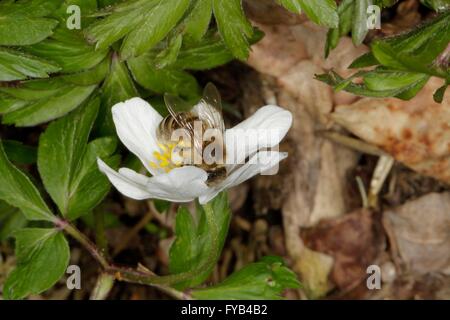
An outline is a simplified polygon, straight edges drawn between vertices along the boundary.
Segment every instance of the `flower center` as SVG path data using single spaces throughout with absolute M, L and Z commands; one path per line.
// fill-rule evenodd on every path
M 153 154 L 155 161 L 150 161 L 150 167 L 154 169 L 162 169 L 167 173 L 174 169 L 183 165 L 182 159 L 180 155 L 179 147 L 177 143 L 158 143 L 158 147 L 160 148 L 160 151 L 154 151 Z

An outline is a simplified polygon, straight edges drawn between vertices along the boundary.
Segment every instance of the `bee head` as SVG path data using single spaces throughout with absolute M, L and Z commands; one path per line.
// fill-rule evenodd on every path
M 208 169 L 207 172 L 208 174 L 207 185 L 211 187 L 220 182 L 227 176 L 227 171 L 224 165 L 219 167 L 216 167 Z

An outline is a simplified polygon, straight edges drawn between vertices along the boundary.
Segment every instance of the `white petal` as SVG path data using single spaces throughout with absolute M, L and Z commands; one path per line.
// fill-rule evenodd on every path
M 158 149 L 156 135 L 156 129 L 163 118 L 151 105 L 141 98 L 133 98 L 117 104 L 113 106 L 112 111 L 113 118 L 118 136 L 124 145 L 140 159 L 144 165 L 153 175 L 157 175 L 159 171 L 155 170 L 150 167 L 149 163 L 154 160 L 153 156 L 153 152 Z
M 108 166 L 100 159 L 98 159 L 98 164 L 101 171 L 106 174 L 111 183 L 124 195 L 137 200 L 153 198 L 162 199 L 174 202 L 187 202 L 192 201 L 206 192 L 208 188 L 205 183 L 207 179 L 207 173 L 202 169 L 194 167 L 183 167 L 174 169 L 166 174 L 161 174 L 151 177 L 147 177 L 127 168 L 121 168 L 118 173 Z
M 277 146 L 281 140 L 285 137 L 292 124 L 292 116 L 291 112 L 277 106 L 269 105 L 259 109 L 257 112 L 247 119 L 234 127 L 226 131 L 226 147 L 228 168 L 232 170 L 239 164 L 243 164 L 246 158 L 252 155 L 259 150 L 265 148 L 271 148 Z
M 208 187 L 206 184 L 207 174 L 204 170 L 193 166 L 185 166 L 171 170 L 168 174 L 163 174 L 153 177 L 151 185 L 155 187 L 151 189 L 157 196 L 159 198 L 175 202 L 188 202 L 197 198 L 208 191 Z
M 117 190 L 126 196 L 137 200 L 141 200 L 151 198 L 151 194 L 149 192 L 146 187 L 146 182 L 147 184 L 149 178 L 142 175 L 140 175 L 144 178 L 139 179 L 129 179 L 124 175 L 117 172 L 112 169 L 105 163 L 101 159 L 97 159 L 97 163 L 100 171 L 106 174 L 111 183 L 114 185 Z M 143 182 L 146 177 L 147 181 Z
M 223 190 L 237 185 L 249 179 L 258 174 L 275 168 L 278 164 L 281 161 L 287 157 L 287 153 L 282 153 L 275 151 L 261 151 L 251 157 L 248 162 L 229 174 L 227 178 L 218 186 L 214 188 L 210 188 L 207 193 L 199 198 L 199 202 L 203 205 L 212 199 Z M 271 172 L 271 174 L 276 174 L 276 172 Z

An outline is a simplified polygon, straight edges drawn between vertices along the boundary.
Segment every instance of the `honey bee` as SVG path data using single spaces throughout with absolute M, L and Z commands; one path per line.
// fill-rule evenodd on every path
M 160 143 L 169 145 L 175 143 L 178 149 L 182 149 L 184 164 L 192 164 L 205 170 L 208 173 L 207 186 L 215 186 L 227 177 L 227 171 L 223 159 L 225 159 L 225 152 L 224 137 L 225 127 L 222 112 L 221 100 L 220 95 L 216 87 L 211 82 L 204 88 L 203 97 L 190 111 L 183 100 L 171 95 L 165 95 L 164 99 L 169 113 L 161 122 L 157 131 L 157 137 Z M 188 142 L 184 141 L 173 141 L 173 131 L 182 129 L 188 138 Z M 214 129 L 214 141 L 205 141 L 204 142 L 203 135 L 207 129 Z M 218 156 L 216 147 L 214 154 L 208 156 L 203 152 L 213 142 L 218 149 L 221 154 Z M 201 161 L 191 161 L 196 158 Z

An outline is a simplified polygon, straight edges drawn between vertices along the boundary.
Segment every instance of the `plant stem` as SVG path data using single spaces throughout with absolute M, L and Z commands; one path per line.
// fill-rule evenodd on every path
M 149 272 L 143 272 L 139 270 L 123 267 L 111 266 L 108 271 L 113 274 L 118 281 L 122 281 L 144 285 L 149 285 L 157 288 L 169 295 L 177 299 L 182 300 L 190 300 L 193 298 L 188 294 L 170 287 L 166 284 L 161 281 L 162 278 L 171 277 L 169 276 L 165 276 L 161 277 Z
M 211 204 L 208 203 L 203 206 L 205 213 L 207 224 L 211 234 L 211 243 L 207 258 L 204 263 L 189 271 L 170 275 L 162 276 L 144 274 L 134 271 L 130 274 L 130 270 L 116 270 L 116 272 L 120 272 L 120 276 L 125 280 L 127 279 L 133 282 L 142 284 L 153 285 L 173 285 L 190 279 L 197 275 L 213 268 L 216 263 L 221 250 L 219 242 L 219 231 L 214 216 L 214 211 Z
M 112 275 L 105 273 L 101 273 L 98 278 L 95 286 L 90 298 L 90 300 L 104 300 L 106 299 L 114 284 L 115 279 Z
M 62 227 L 65 231 L 83 245 L 90 253 L 100 264 L 103 268 L 107 270 L 108 269 L 110 265 L 107 259 L 101 251 L 99 251 L 95 244 L 90 241 L 87 237 L 74 226 L 70 223 L 66 222 Z
M 104 253 L 81 232 L 74 226 L 68 222 L 64 221 L 58 221 L 57 225 L 64 230 L 84 246 L 97 261 L 99 262 L 105 273 L 110 276 L 105 278 L 105 283 L 98 283 L 97 282 L 99 293 L 93 294 L 94 298 L 98 295 L 102 296 L 103 289 L 107 288 L 108 283 L 113 275 L 116 280 L 139 284 L 150 285 L 156 287 L 170 295 L 178 299 L 191 299 L 190 295 L 172 288 L 170 286 L 187 280 L 205 271 L 214 268 L 221 251 L 219 240 L 219 230 L 214 217 L 214 212 L 211 203 L 203 205 L 207 223 L 211 233 L 211 243 L 208 254 L 208 258 L 201 265 L 190 271 L 164 276 L 159 276 L 149 272 L 144 272 L 129 268 L 116 266 L 110 263 Z M 102 282 L 101 275 L 98 281 Z
M 65 221 L 60 220 L 55 223 L 64 230 L 88 250 L 93 257 L 99 262 L 104 271 L 99 277 L 91 299 L 100 299 L 106 295 L 111 288 L 108 289 L 109 283 L 113 284 L 114 279 L 127 282 L 148 285 L 156 287 L 177 299 L 191 299 L 189 295 L 165 285 L 163 280 L 162 282 L 160 278 L 165 278 L 149 273 L 144 273 L 138 270 L 122 267 L 115 266 L 109 263 L 107 259 L 97 247 L 81 232 L 74 226 Z

